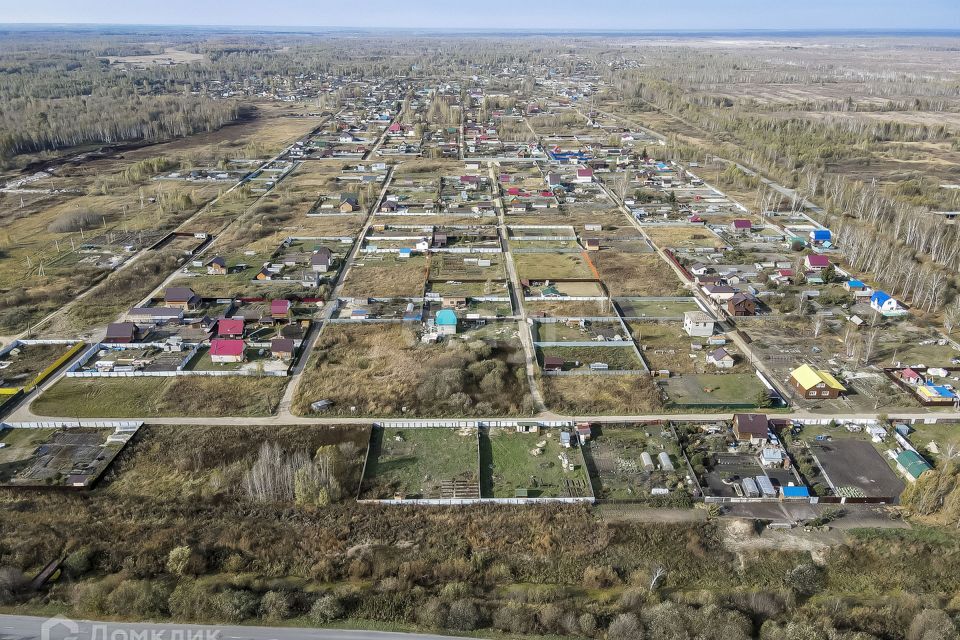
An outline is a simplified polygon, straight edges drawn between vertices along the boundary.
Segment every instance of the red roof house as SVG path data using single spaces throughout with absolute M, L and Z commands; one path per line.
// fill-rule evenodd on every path
M 244 332 L 244 321 L 241 319 L 231 319 L 223 318 L 217 321 L 217 333 L 218 337 L 242 337 Z
M 244 341 L 239 339 L 225 339 L 219 338 L 211 341 L 210 350 L 210 354 L 211 360 L 215 363 L 221 363 L 242 362 L 244 357 L 245 345 Z

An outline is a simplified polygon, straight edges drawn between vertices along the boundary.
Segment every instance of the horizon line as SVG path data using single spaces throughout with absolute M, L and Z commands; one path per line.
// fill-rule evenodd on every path
M 772 33 L 801 35 L 806 34 L 954 34 L 960 36 L 960 27 L 736 27 L 716 29 L 696 28 L 689 29 L 677 28 L 621 28 L 603 27 L 591 28 L 563 27 L 520 28 L 516 27 L 396 26 L 324 25 L 251 25 L 229 24 L 126 22 L 25 22 L 0 22 L 0 28 L 17 27 L 31 27 L 62 28 L 131 27 L 213 29 L 223 29 L 257 31 L 281 30 L 300 31 L 323 30 L 343 30 L 393 32 L 409 31 L 489 33 L 572 33 L 595 34 L 734 34 L 745 33 L 768 34 Z

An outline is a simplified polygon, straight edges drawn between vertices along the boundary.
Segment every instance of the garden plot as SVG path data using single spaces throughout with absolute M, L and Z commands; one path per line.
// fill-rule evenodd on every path
M 608 299 L 584 300 L 571 300 L 561 297 L 548 299 L 532 300 L 526 297 L 522 303 L 529 317 L 536 317 L 540 316 L 561 318 L 582 317 L 614 317 L 616 313 Z
M 587 374 L 596 372 L 613 371 L 638 372 L 645 371 L 645 366 L 633 346 L 537 346 L 537 353 L 538 361 L 542 369 L 547 358 L 559 358 L 563 362 L 561 371 Z
M 759 463 L 755 454 L 718 452 L 709 454 L 710 461 L 708 468 L 704 470 L 700 478 L 702 488 L 707 495 L 722 497 L 741 497 L 740 482 L 746 478 L 752 478 L 765 475 L 764 470 Z M 696 465 L 694 469 L 700 469 Z
M 64 487 L 89 488 L 107 467 L 137 429 L 133 426 L 116 430 L 110 429 L 76 428 L 65 429 L 49 428 L 0 428 L 0 442 L 6 446 L 0 447 L 0 486 L 19 487 Z
M 754 373 L 730 374 L 683 375 L 657 381 L 669 405 L 678 408 L 701 408 L 708 409 L 724 407 L 729 408 L 753 408 L 768 405 L 769 390 Z
M 707 228 L 699 225 L 677 226 L 665 226 L 645 226 L 644 230 L 646 234 L 657 247 L 676 249 L 704 249 L 708 248 L 721 249 L 727 246 L 726 242 L 714 232 Z
M 621 341 L 630 339 L 622 324 L 615 319 L 608 321 L 599 321 L 571 319 L 567 321 L 555 322 L 534 322 L 533 327 L 534 342 L 592 342 Z
M 519 433 L 510 428 L 491 428 L 480 432 L 481 495 L 485 498 L 592 498 L 592 491 L 581 452 L 578 448 L 564 448 L 560 443 L 560 434 L 558 430 L 548 430 L 537 433 Z
M 528 281 L 524 287 L 524 293 L 525 299 L 533 298 L 562 299 L 566 297 L 573 298 L 590 298 L 601 299 L 605 303 L 605 293 L 599 282 L 593 281 L 566 281 L 545 280 L 541 281 Z M 613 310 L 607 310 L 603 315 L 609 315 Z
M 692 338 L 685 333 L 679 321 L 652 322 L 632 322 L 628 323 L 634 339 L 652 371 L 668 371 L 672 374 L 706 373 L 705 357 L 707 349 L 696 351 L 691 348 L 692 343 L 703 344 L 704 338 Z
M 649 497 L 653 488 L 676 490 L 683 486 L 682 479 L 686 471 L 678 446 L 670 432 L 653 425 L 620 427 L 611 426 L 595 427 L 591 440 L 583 448 L 594 489 L 597 498 L 613 500 L 634 500 Z M 660 452 L 666 452 L 673 468 L 665 467 L 659 457 Z M 646 460 L 643 453 L 650 455 Z
M 480 256 L 473 256 L 460 254 L 438 253 L 431 256 L 430 265 L 430 279 L 434 281 L 475 281 L 504 280 L 506 276 L 502 254 L 491 253 Z
M 591 258 L 603 281 L 612 295 L 616 297 L 643 296 L 676 296 L 685 294 L 684 286 L 674 271 L 659 255 L 653 254 L 623 253 L 605 249 L 592 254 Z
M 562 280 L 573 279 L 594 280 L 596 276 L 585 256 L 580 253 L 543 252 L 545 253 L 514 253 L 513 258 L 520 278 L 524 280 Z
M 372 432 L 368 456 L 360 491 L 360 499 L 475 499 L 480 497 L 477 430 L 473 429 L 424 428 L 396 429 L 375 428 Z

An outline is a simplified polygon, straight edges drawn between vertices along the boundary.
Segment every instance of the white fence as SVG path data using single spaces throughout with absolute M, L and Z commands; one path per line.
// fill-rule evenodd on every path
M 120 429 L 127 431 L 137 431 L 144 423 L 140 421 L 106 420 L 77 420 L 75 421 L 48 421 L 26 422 L 8 422 L 0 423 L 4 427 L 8 428 L 41 429 L 66 428 L 79 428 Z

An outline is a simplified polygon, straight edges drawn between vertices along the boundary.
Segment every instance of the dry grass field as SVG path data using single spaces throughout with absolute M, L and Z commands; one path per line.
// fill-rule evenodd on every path
M 654 413 L 662 410 L 657 391 L 649 375 L 578 375 L 576 376 L 542 376 L 541 384 L 545 402 L 550 410 L 566 415 L 588 416 L 595 415 L 632 415 Z
M 326 414 L 369 416 L 490 416 L 523 415 L 531 411 L 520 345 L 511 341 L 488 342 L 480 340 L 449 339 L 437 345 L 420 344 L 411 327 L 396 325 L 368 325 L 340 324 L 329 326 L 318 340 L 294 402 L 294 410 L 300 414 L 309 414 L 311 402 L 327 399 L 334 403 Z
M 611 250 L 602 250 L 593 253 L 591 257 L 611 295 L 616 296 L 671 296 L 684 295 L 684 287 L 671 267 L 657 254 L 624 253 Z

